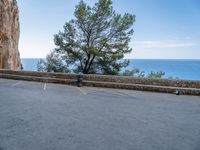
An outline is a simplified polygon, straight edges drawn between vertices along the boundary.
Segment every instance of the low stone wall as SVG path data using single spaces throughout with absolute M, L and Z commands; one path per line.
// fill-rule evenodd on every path
M 107 82 L 121 83 L 136 84 L 150 85 L 163 86 L 175 87 L 192 88 L 200 88 L 200 81 L 190 80 L 184 80 L 166 79 L 159 79 L 141 78 L 130 77 L 122 76 L 118 76 L 100 75 L 84 75 L 84 80 L 92 81 Z
M 83 79 L 83 86 L 105 87 L 108 88 L 116 88 L 125 89 L 136 90 L 151 91 L 156 92 L 175 93 L 177 89 L 181 93 L 179 94 L 196 95 L 200 95 L 200 81 L 190 80 L 185 80 L 163 79 L 155 79 L 141 78 L 127 77 L 119 76 L 97 75 L 82 75 Z M 4 70 L 0 70 L 0 78 L 3 78 L 19 80 L 36 81 L 40 82 L 55 83 L 64 84 L 77 85 L 77 82 L 78 74 L 55 73 L 38 72 L 28 71 L 18 71 Z
M 77 79 L 77 75 L 75 74 L 58 73 L 43 72 L 29 71 L 18 71 L 8 70 L 4 70 L 0 69 L 0 73 L 3 74 L 9 74 L 23 76 L 28 76 L 39 77 L 56 78 L 60 79 L 58 78 L 67 79 Z

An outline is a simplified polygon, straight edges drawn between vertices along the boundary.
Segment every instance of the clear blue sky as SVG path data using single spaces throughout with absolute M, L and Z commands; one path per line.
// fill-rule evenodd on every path
M 133 47 L 133 52 L 125 57 L 128 58 L 160 59 L 200 59 L 200 0 L 122 0 L 113 0 L 114 9 L 119 13 L 123 13 L 127 12 L 136 15 L 136 21 L 134 25 L 134 34 L 130 46 Z M 70 20 L 73 16 L 75 5 L 78 5 L 79 0 L 18 0 L 20 15 L 21 30 L 19 50 L 22 58 L 44 58 L 49 51 L 54 48 L 53 39 L 53 35 L 57 33 L 61 30 L 65 22 Z M 86 3 L 92 5 L 98 0 L 85 0 Z

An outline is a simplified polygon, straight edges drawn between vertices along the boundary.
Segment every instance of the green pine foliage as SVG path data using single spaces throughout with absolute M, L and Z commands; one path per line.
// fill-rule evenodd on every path
M 64 62 L 63 64 L 63 61 L 60 55 L 54 51 L 51 52 L 47 55 L 46 60 L 40 59 L 37 65 L 37 68 L 39 72 L 61 72 L 66 73 L 70 72 L 70 71 L 65 64 Z
M 119 73 L 122 68 L 128 66 L 129 62 L 128 60 L 122 60 L 124 57 L 124 55 L 129 53 L 133 50 L 129 46 L 130 41 L 133 34 L 132 26 L 135 21 L 135 16 L 127 13 L 123 15 L 116 13 L 113 8 L 111 0 L 99 0 L 92 8 L 83 1 L 80 1 L 76 7 L 74 12 L 75 18 L 65 23 L 64 30 L 60 32 L 54 36 L 54 40 L 56 47 L 55 52 L 63 56 L 62 59 L 67 65 L 67 66 L 72 65 L 75 67 L 74 72 L 81 72 L 85 74 L 95 74 L 95 73 L 115 75 Z
M 165 74 L 165 72 L 161 71 L 156 72 L 152 71 L 146 75 L 145 76 L 145 72 L 144 71 L 140 71 L 140 69 L 136 68 L 131 69 L 133 70 L 126 70 L 121 74 L 124 76 L 130 76 L 142 78 L 147 77 L 145 78 L 150 78 L 154 79 L 163 78 L 163 77 Z

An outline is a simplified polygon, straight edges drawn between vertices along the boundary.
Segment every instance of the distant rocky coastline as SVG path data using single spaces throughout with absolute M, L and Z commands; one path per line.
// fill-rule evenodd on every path
M 18 45 L 20 32 L 19 15 L 18 7 L 17 5 L 17 1 L 15 0 L 0 0 L 0 67 L 1 69 L 20 70 L 21 68 L 21 64 L 20 57 L 18 49 Z

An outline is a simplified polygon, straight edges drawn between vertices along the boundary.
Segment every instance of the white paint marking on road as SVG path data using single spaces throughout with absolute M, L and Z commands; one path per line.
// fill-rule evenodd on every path
M 14 87 L 22 83 L 21 82 L 20 80 L 19 82 L 12 84 L 11 87 Z
M 119 90 L 116 91 L 122 96 L 134 97 L 135 96 L 130 93 L 132 91 L 127 91 L 123 89 Z
M 87 94 L 85 91 L 78 87 L 76 87 L 78 91 L 84 95 L 88 95 Z
M 107 88 L 106 90 L 102 88 L 96 87 L 85 87 L 90 91 L 92 91 L 88 93 L 92 93 L 103 92 L 107 91 Z
M 46 90 L 46 86 L 47 86 L 45 82 L 43 89 L 45 91 Z

